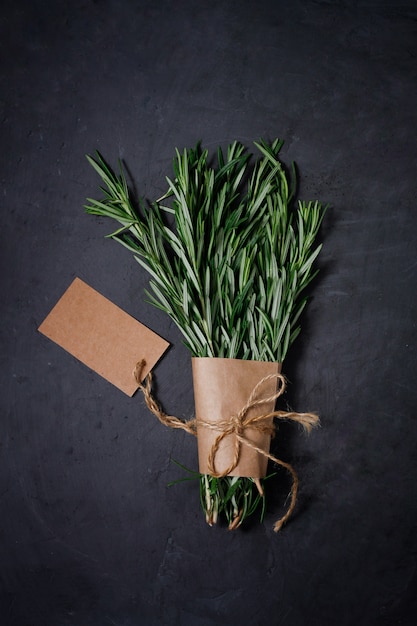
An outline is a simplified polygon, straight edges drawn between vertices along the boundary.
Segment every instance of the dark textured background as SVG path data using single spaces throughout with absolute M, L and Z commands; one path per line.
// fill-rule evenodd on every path
M 235 626 L 305 626 L 410 626 L 417 623 L 416 537 L 416 243 L 417 2 L 240 0 L 201 2 L 189 0 L 77 0 L 67 1 L 5 0 L 1 10 L 1 239 L 2 279 L 0 465 L 0 624 L 7 626 Z M 195 442 L 185 434 L 164 428 L 147 412 L 139 395 L 131 400 L 37 332 L 37 327 L 76 275 L 173 343 L 156 370 L 159 398 L 167 410 L 184 418 L 193 415 L 190 359 L 173 324 L 146 303 L 143 291 L 148 279 L 126 250 L 103 237 L 114 225 L 84 214 L 85 196 L 98 196 L 98 179 L 83 156 L 98 149 L 114 164 L 124 158 L 142 195 L 153 197 L 164 189 L 175 147 L 192 146 L 199 138 L 208 149 L 238 139 L 248 144 L 260 137 L 286 139 L 282 157 L 299 165 L 302 198 L 319 198 L 332 206 L 323 229 L 322 272 L 285 370 L 291 384 L 286 398 L 296 410 L 318 410 L 323 426 L 308 439 L 294 426 L 282 426 L 273 451 L 296 466 L 302 486 L 295 516 L 279 535 L 272 533 L 273 520 L 282 512 L 289 485 L 284 475 L 271 480 L 267 518 L 233 534 L 223 527 L 209 529 L 203 519 L 194 482 L 167 488 L 167 483 L 183 475 L 169 457 L 195 468 Z

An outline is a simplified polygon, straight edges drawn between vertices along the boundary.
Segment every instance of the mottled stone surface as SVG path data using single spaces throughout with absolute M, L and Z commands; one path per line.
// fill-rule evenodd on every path
M 7 626 L 327 626 L 413 626 L 417 620 L 416 289 L 417 284 L 416 143 L 417 111 L 417 2 L 270 0 L 248 1 L 89 0 L 55 1 L 6 0 L 2 5 L 0 31 L 1 312 L 0 525 L 0 624 Z M 185 419 L 193 414 L 190 358 L 175 326 L 146 302 L 147 276 L 124 249 L 103 237 L 114 226 L 83 213 L 84 198 L 98 196 L 98 179 L 83 156 L 98 149 L 114 164 L 124 158 L 139 193 L 150 198 L 163 192 L 175 147 L 192 146 L 199 139 L 210 149 L 237 139 L 248 143 L 261 137 L 286 139 L 282 158 L 299 166 L 301 198 L 318 198 L 332 205 L 324 225 L 320 275 L 297 341 L 284 368 L 291 383 L 286 399 L 296 410 L 318 410 L 323 427 L 307 439 L 294 425 L 282 425 L 273 445 L 274 453 L 296 466 L 302 483 L 296 515 L 278 536 L 272 532 L 273 521 L 282 512 L 289 484 L 282 473 L 270 481 L 267 519 L 232 534 L 223 527 L 208 529 L 199 508 L 197 484 L 189 482 L 168 488 L 166 484 L 184 475 L 170 458 L 196 468 L 196 448 L 191 436 L 162 427 L 147 411 L 140 397 L 128 398 L 37 332 L 37 327 L 76 275 L 171 342 L 173 346 L 155 370 L 158 397 L 168 411 Z

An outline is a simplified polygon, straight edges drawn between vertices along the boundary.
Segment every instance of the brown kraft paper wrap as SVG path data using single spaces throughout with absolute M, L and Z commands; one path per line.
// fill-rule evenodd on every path
M 201 358 L 193 357 L 192 366 L 198 443 L 199 471 L 204 474 L 212 474 L 207 463 L 215 441 L 223 429 L 213 429 L 205 426 L 204 422 L 215 424 L 228 421 L 239 413 L 246 404 L 257 384 L 266 377 L 271 376 L 263 382 L 256 396 L 256 400 L 273 397 L 277 390 L 277 376 L 281 371 L 281 363 L 210 357 Z M 266 474 L 268 458 L 243 443 L 241 443 L 238 463 L 229 475 L 242 477 L 263 478 Z M 216 474 L 223 474 L 233 462 L 235 451 L 235 434 L 228 434 L 221 442 L 215 457 Z M 271 434 L 247 426 L 243 434 L 244 438 L 268 453 L 270 445 Z M 275 399 L 248 410 L 245 418 L 271 414 L 275 408 Z M 264 423 L 272 427 L 273 417 L 269 417 Z

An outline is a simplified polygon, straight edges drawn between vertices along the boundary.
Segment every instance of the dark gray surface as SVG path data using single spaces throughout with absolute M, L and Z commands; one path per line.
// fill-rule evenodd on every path
M 1 80 L 2 281 L 0 466 L 0 624 L 10 626 L 262 625 L 287 626 L 415 625 L 417 619 L 416 584 L 416 243 L 417 2 L 212 1 L 103 1 L 41 2 L 17 0 L 3 3 L 0 38 Z M 151 196 L 163 189 L 175 147 L 191 146 L 200 138 L 208 148 L 237 139 L 249 143 L 261 136 L 285 138 L 284 159 L 297 161 L 301 176 L 301 195 L 332 204 L 323 231 L 322 270 L 299 337 L 285 368 L 291 383 L 287 397 L 294 409 L 319 411 L 323 426 L 308 439 L 293 426 L 282 426 L 273 446 L 275 453 L 294 464 L 302 481 L 297 513 L 279 536 L 272 532 L 273 521 L 281 512 L 289 484 L 281 474 L 273 483 L 265 522 L 235 533 L 205 527 L 193 482 L 167 489 L 168 482 L 182 475 L 169 456 L 195 468 L 195 443 L 185 434 L 165 429 L 147 412 L 140 397 L 129 399 L 37 332 L 37 327 L 76 275 L 169 340 L 173 346 L 156 370 L 158 397 L 169 412 L 188 418 L 193 412 L 190 362 L 177 330 L 144 300 L 145 275 L 125 250 L 102 237 L 113 226 L 83 213 L 85 196 L 97 196 L 98 180 L 83 156 L 98 149 L 113 163 L 125 158 L 141 194 Z

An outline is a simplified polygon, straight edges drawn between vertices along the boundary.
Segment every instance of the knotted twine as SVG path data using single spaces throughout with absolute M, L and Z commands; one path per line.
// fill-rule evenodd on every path
M 245 445 L 285 469 L 291 474 L 292 482 L 290 493 L 290 503 L 285 514 L 275 522 L 273 529 L 277 533 L 291 516 L 296 504 L 299 482 L 297 474 L 291 464 L 284 462 L 265 450 L 257 446 L 245 436 L 245 430 L 249 428 L 269 434 L 272 438 L 276 430 L 270 422 L 270 418 L 276 418 L 298 422 L 309 434 L 313 427 L 319 426 L 319 417 L 313 413 L 301 413 L 279 410 L 251 417 L 247 416 L 251 409 L 276 400 L 283 394 L 286 388 L 286 378 L 280 373 L 270 374 L 262 378 L 254 387 L 247 402 L 238 413 L 229 419 L 213 423 L 200 418 L 183 421 L 162 411 L 152 395 L 152 375 L 150 371 L 145 379 L 145 384 L 142 383 L 141 374 L 146 363 L 143 359 L 136 364 L 133 374 L 138 385 L 143 394 L 145 402 L 148 408 L 159 420 L 163 424 L 169 427 L 183 430 L 197 437 L 197 426 L 220 432 L 215 440 L 210 451 L 207 463 L 210 475 L 220 478 L 228 475 L 234 470 L 239 461 L 241 446 Z M 221 472 L 216 472 L 215 459 L 221 442 L 230 435 L 234 435 L 234 453 L 233 460 L 228 468 Z M 275 378 L 279 384 L 276 393 L 266 397 L 256 398 L 263 384 Z

